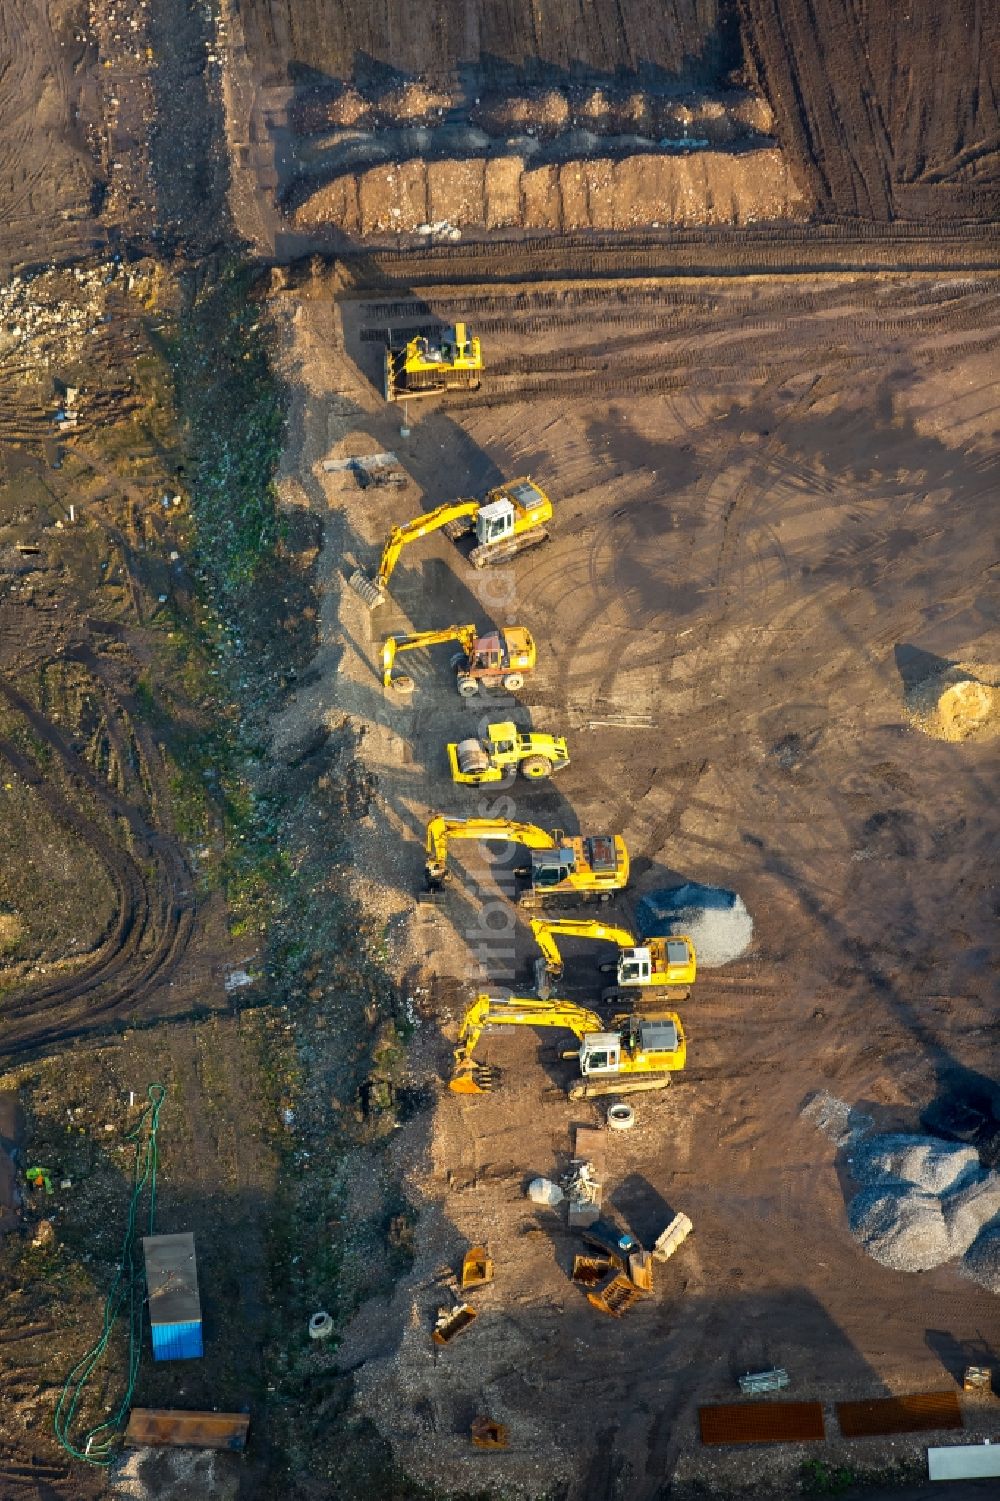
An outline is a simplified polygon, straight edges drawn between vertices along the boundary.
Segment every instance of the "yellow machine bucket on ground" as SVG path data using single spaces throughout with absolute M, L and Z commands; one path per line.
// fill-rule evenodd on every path
M 416 337 L 396 348 L 390 342 L 385 352 L 384 373 L 385 396 L 388 402 L 402 399 L 433 395 L 451 389 L 477 390 L 480 386 L 483 364 L 479 338 L 469 335 L 466 324 L 460 322 L 433 335 Z

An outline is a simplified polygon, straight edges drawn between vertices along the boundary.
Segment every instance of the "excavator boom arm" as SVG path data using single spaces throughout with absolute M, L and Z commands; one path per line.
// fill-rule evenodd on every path
M 603 1032 L 605 1025 L 596 1013 L 559 999 L 542 1000 L 537 997 L 494 997 L 480 994 L 465 1013 L 455 1053 L 456 1067 L 467 1065 L 475 1050 L 484 1027 L 496 1024 L 523 1025 L 535 1027 L 553 1027 L 568 1030 L 581 1041 L 588 1032 Z
M 443 872 L 446 865 L 449 842 L 454 839 L 497 841 L 519 843 L 530 849 L 553 849 L 557 847 L 559 833 L 550 833 L 533 825 L 506 820 L 481 818 L 451 819 L 438 815 L 427 824 L 425 845 L 428 864 Z
M 564 918 L 560 919 L 533 919 L 531 923 L 532 932 L 549 970 L 557 973 L 562 971 L 562 955 L 555 941 L 555 934 L 588 940 L 612 942 L 620 948 L 634 947 L 636 941 L 629 930 L 592 920 Z
M 475 625 L 456 626 L 441 629 L 388 637 L 383 646 L 382 664 L 384 686 L 389 688 L 395 657 L 399 652 L 426 647 L 454 640 L 460 643 L 467 656 L 471 654 L 477 636 Z
M 378 578 L 378 586 L 384 589 L 398 561 L 402 549 L 405 545 L 446 526 L 449 522 L 476 515 L 480 504 L 472 499 L 444 504 L 417 517 L 392 531 L 385 545 L 380 563 Z

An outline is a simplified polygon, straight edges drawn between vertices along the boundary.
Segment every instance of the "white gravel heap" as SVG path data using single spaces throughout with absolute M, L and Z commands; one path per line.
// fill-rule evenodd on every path
M 963 1260 L 963 1272 L 993 1294 L 1000 1294 L 1000 1223 L 985 1229 L 972 1244 Z
M 896 1183 L 913 1185 L 931 1194 L 940 1194 L 970 1181 L 979 1175 L 981 1163 L 975 1147 L 945 1141 L 925 1135 L 885 1134 L 871 1137 L 857 1148 L 852 1158 L 852 1171 L 858 1181 L 864 1183 Z
M 991 1290 L 1000 1291 L 1000 1173 L 982 1173 L 975 1148 L 922 1135 L 887 1134 L 874 1136 L 857 1146 L 851 1163 L 854 1176 L 863 1186 L 847 1208 L 850 1228 L 868 1253 L 881 1264 L 897 1271 L 925 1271 L 967 1253 L 965 1271 Z
M 915 1272 L 934 1268 L 950 1257 L 950 1238 L 939 1198 L 909 1186 L 885 1184 L 864 1189 L 853 1200 L 848 1210 L 851 1229 L 870 1255 L 881 1264 L 895 1270 Z
M 693 943 L 699 968 L 716 968 L 740 958 L 749 949 L 753 936 L 753 921 L 741 897 L 728 889 L 691 882 L 676 888 L 654 892 L 641 899 L 638 911 L 639 927 L 644 936 L 688 936 Z

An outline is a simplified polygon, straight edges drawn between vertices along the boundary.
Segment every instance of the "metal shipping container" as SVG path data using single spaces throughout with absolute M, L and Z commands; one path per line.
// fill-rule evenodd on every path
M 158 1361 L 201 1357 L 203 1353 L 201 1313 L 193 1232 L 143 1238 L 149 1310 L 154 1359 Z

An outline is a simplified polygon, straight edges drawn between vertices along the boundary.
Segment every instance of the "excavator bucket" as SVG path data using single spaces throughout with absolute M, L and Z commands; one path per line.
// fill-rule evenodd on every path
M 361 569 L 353 571 L 348 581 L 349 586 L 372 610 L 384 602 L 384 596 L 378 585 L 369 578 Z
M 491 1067 L 478 1064 L 471 1060 L 457 1064 L 449 1085 L 451 1092 L 463 1094 L 479 1094 L 491 1092 L 499 1082 L 499 1072 Z
M 441 1310 L 433 1332 L 433 1342 L 440 1345 L 447 1344 L 472 1323 L 477 1316 L 477 1312 L 470 1304 L 461 1304 L 451 1310 Z
M 508 1446 L 509 1436 L 508 1427 L 487 1417 L 480 1416 L 475 1418 L 471 1425 L 471 1440 L 473 1447 L 481 1449 L 502 1449 Z
M 492 1281 L 494 1274 L 494 1263 L 483 1246 L 473 1246 L 464 1255 L 461 1274 L 461 1285 L 463 1289 L 484 1285 Z
M 601 1311 L 619 1319 L 641 1295 L 639 1290 L 624 1273 L 619 1272 L 602 1285 L 587 1294 L 588 1302 Z

